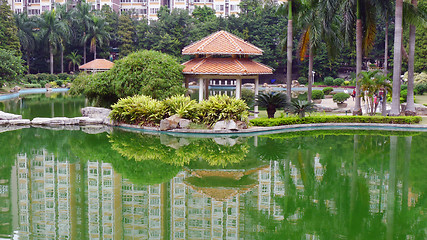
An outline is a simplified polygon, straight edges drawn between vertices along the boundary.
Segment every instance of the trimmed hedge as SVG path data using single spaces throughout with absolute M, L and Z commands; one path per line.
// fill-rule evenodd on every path
M 418 116 L 402 116 L 394 117 L 372 116 L 338 116 L 333 115 L 329 116 L 324 116 L 308 117 L 300 118 L 296 117 L 276 118 L 270 118 L 272 119 L 264 118 L 258 118 L 250 120 L 250 123 L 254 126 L 262 126 L 266 127 L 286 125 L 303 124 L 326 123 L 377 123 L 400 124 L 412 124 L 419 123 L 422 118 Z

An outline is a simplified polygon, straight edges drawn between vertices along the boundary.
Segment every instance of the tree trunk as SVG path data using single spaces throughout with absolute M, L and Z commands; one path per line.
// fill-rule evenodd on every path
M 384 74 L 386 77 L 388 73 L 388 21 L 386 21 L 385 26 L 385 43 L 384 60 L 384 64 L 383 68 Z M 387 105 L 387 93 L 386 89 L 384 89 L 383 93 L 382 112 L 382 116 L 386 116 L 387 115 L 386 111 Z M 388 14 L 385 15 L 388 16 Z
M 50 56 L 50 73 L 53 74 L 53 51 L 52 47 L 49 48 Z
M 64 73 L 64 52 L 62 48 L 61 51 L 61 73 Z
M 309 61 L 308 84 L 308 89 L 307 98 L 310 103 L 312 100 L 312 90 L 313 76 L 312 71 L 313 73 L 313 64 L 314 58 L 311 45 L 310 47 L 309 45 Z
M 86 42 L 84 42 L 84 47 L 83 45 L 84 48 L 83 57 L 84 65 L 86 62 Z M 84 38 L 86 34 L 86 33 L 84 31 L 83 36 Z
M 31 51 L 27 50 L 27 62 L 28 72 L 26 73 L 30 74 L 30 52 Z
M 362 29 L 362 23 L 361 19 L 357 19 L 356 24 L 356 91 L 355 102 L 355 106 L 353 110 L 353 115 L 362 115 L 361 103 L 360 88 L 360 84 L 359 80 L 362 67 Z
M 405 115 L 413 116 L 416 115 L 415 107 L 414 102 L 414 60 L 415 48 L 415 44 L 416 36 L 415 38 L 416 30 L 416 26 L 414 25 L 410 25 L 409 36 L 409 46 L 408 67 L 408 75 L 407 96 L 407 103 L 405 111 Z M 412 4 L 416 7 L 417 7 L 417 0 L 412 0 L 411 3 Z
M 394 46 L 394 50 L 393 73 L 393 80 L 392 99 L 392 103 L 390 115 L 395 116 L 400 115 L 400 77 L 401 73 L 402 53 L 401 45 L 402 39 L 402 18 L 403 4 L 403 0 L 396 0 L 395 15 L 395 25 Z
M 94 50 L 94 61 L 96 58 L 96 45 L 95 43 Z
M 290 18 L 288 21 L 287 40 L 287 98 L 289 102 L 290 102 L 292 94 L 291 90 L 292 78 L 292 21 Z
M 276 108 L 271 106 L 268 106 L 267 109 L 268 118 L 274 118 L 275 112 L 276 112 Z

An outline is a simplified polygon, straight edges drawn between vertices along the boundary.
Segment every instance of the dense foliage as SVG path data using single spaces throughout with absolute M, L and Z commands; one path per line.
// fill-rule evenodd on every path
M 20 48 L 20 42 L 17 33 L 17 28 L 15 24 L 12 11 L 9 5 L 7 0 L 0 0 L 0 49 L 5 49 L 14 52 L 15 55 L 19 56 L 21 55 Z
M 132 96 L 138 94 L 149 96 L 155 99 L 164 99 L 170 96 L 179 94 L 183 94 L 185 90 L 182 86 L 184 78 L 182 72 L 183 67 L 174 57 L 155 51 L 144 50 L 133 53 L 122 59 L 116 61 L 114 66 L 109 71 L 90 75 L 84 73 L 78 76 L 74 82 L 71 92 L 78 93 L 84 93 L 89 97 L 114 98 L 118 99 L 123 97 Z
M 192 120 L 194 122 L 200 122 L 210 126 L 219 121 L 224 120 L 247 121 L 248 113 L 248 107 L 245 102 L 226 95 L 222 95 L 210 96 L 209 99 L 198 103 L 188 97 L 180 96 L 174 96 L 161 101 L 152 98 L 148 96 L 140 95 L 120 99 L 116 104 L 112 105 L 112 110 L 110 117 L 114 120 L 124 123 L 146 125 L 151 126 L 156 125 L 164 118 L 177 114 L 181 117 Z
M 19 79 L 19 75 L 23 74 L 25 70 L 25 67 L 21 64 L 23 64 L 23 60 L 21 58 L 14 55 L 14 52 L 6 50 L 0 48 L 0 84 L 2 84 L 6 81 L 14 81 Z
M 369 116 L 335 116 L 331 115 L 329 116 L 313 116 L 301 118 L 297 117 L 275 118 L 272 119 L 268 118 L 258 118 L 250 120 L 250 123 L 255 126 L 278 126 L 285 125 L 302 124 L 325 123 L 377 123 L 400 124 L 412 124 L 419 123 L 422 118 L 417 116 L 417 117 L 410 116 L 400 117 L 391 117 Z

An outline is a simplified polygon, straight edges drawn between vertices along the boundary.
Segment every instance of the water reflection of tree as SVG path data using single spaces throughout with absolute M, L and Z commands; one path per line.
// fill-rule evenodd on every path
M 239 163 L 245 159 L 249 149 L 246 139 L 231 146 L 223 145 L 216 143 L 212 138 L 184 138 L 182 139 L 165 135 L 164 136 L 131 133 L 125 132 L 113 132 L 110 137 L 112 148 L 123 156 L 138 161 L 153 160 L 157 160 L 164 163 L 177 166 L 186 166 L 194 162 L 202 161 L 207 163 L 211 166 L 222 167 Z
M 253 234 L 256 239 L 284 239 L 301 239 L 311 235 L 317 239 L 405 239 L 408 234 L 418 239 L 425 239 L 425 224 L 426 216 L 421 213 L 427 209 L 423 195 L 418 196 L 418 200 L 415 206 L 408 208 L 408 176 L 411 145 L 407 143 L 405 155 L 401 164 L 406 167 L 401 171 L 396 170 L 397 152 L 393 153 L 393 149 L 397 149 L 396 141 L 391 144 L 387 137 L 369 137 L 355 135 L 351 144 L 345 144 L 340 147 L 345 151 L 337 151 L 336 147 L 327 150 L 320 148 L 317 143 L 321 140 L 324 144 L 328 137 L 315 137 L 304 139 L 305 144 L 296 139 L 294 145 L 282 138 L 287 149 L 288 157 L 283 159 L 280 175 L 285 187 L 285 196 L 276 198 L 276 203 L 282 208 L 284 219 L 279 221 L 262 212 L 253 212 L 252 216 L 262 231 Z M 382 174 L 386 169 L 389 173 L 390 179 L 386 213 L 381 211 L 370 213 L 370 195 L 369 184 L 365 175 L 373 171 Z M 322 152 L 323 165 L 326 166 L 322 179 L 316 179 L 313 167 L 313 160 L 317 151 Z M 289 163 L 287 159 L 291 159 L 300 172 L 304 187 L 303 191 L 299 191 L 290 175 Z M 402 194 L 407 196 L 400 200 L 397 196 L 398 192 L 396 187 L 397 183 L 398 172 L 404 172 L 401 177 L 402 183 Z M 389 169 L 383 168 L 384 163 L 380 156 L 385 155 L 390 151 Z M 272 160 L 283 158 L 277 154 L 270 154 Z M 347 158 L 339 157 L 342 152 L 347 153 Z M 360 153 L 370 151 L 364 158 Z M 390 229 L 394 230 L 390 235 Z

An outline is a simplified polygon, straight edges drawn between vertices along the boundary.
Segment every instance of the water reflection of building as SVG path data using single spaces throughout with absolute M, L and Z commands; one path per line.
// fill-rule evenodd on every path
M 89 161 L 84 164 L 70 162 L 66 159 L 59 159 L 43 150 L 18 155 L 10 179 L 0 179 L 0 213 L 3 220 L 16 214 L 17 220 L 0 234 L 7 231 L 12 235 L 12 229 L 16 230 L 21 239 L 38 238 L 57 238 L 120 239 L 125 238 L 148 239 L 161 239 L 165 238 L 178 239 L 241 239 L 247 237 L 248 232 L 252 231 L 248 214 L 248 208 L 253 207 L 272 216 L 276 220 L 283 220 L 282 208 L 275 201 L 275 196 L 285 196 L 284 171 L 289 165 L 289 176 L 298 191 L 303 192 L 304 188 L 300 170 L 294 162 L 271 161 L 268 165 L 242 173 L 235 172 L 230 178 L 238 181 L 245 176 L 252 178 L 256 183 L 241 184 L 222 195 L 215 191 L 213 186 L 203 187 L 187 180 L 197 176 L 202 178 L 203 172 L 182 171 L 167 183 L 144 186 L 135 184 L 125 179 L 113 169 L 111 164 L 93 161 Z M 370 202 L 371 212 L 383 211 L 386 200 L 388 174 L 380 175 L 374 172 L 365 174 L 369 184 Z M 318 155 L 313 160 L 313 170 L 316 181 L 322 181 L 325 169 Z M 218 169 L 218 173 L 204 172 L 205 176 L 215 174 L 228 175 Z M 410 193 L 408 202 L 413 202 L 417 195 Z M 334 209 L 334 203 L 331 199 L 327 204 L 330 209 Z M 290 217 L 298 220 L 298 214 Z M 17 209 L 12 214 L 10 209 Z M 398 184 L 398 190 L 402 186 Z

